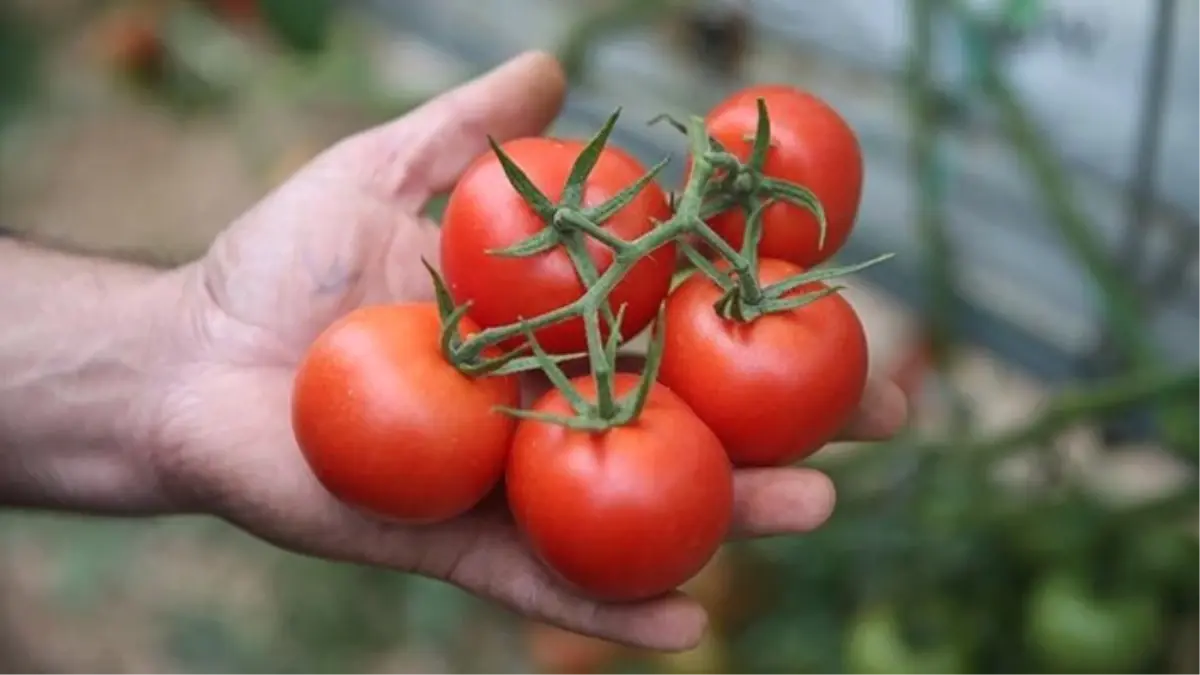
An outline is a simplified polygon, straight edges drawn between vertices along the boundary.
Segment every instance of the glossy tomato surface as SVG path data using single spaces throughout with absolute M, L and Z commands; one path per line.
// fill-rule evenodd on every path
M 492 410 L 497 405 L 516 406 L 520 399 L 516 377 L 467 378 L 444 359 L 439 348 L 440 322 L 435 305 L 424 303 L 365 307 L 352 312 L 328 328 L 310 347 L 295 377 L 292 404 L 292 425 L 300 449 L 319 481 L 337 498 L 366 511 L 406 522 L 434 522 L 459 515 L 478 503 L 500 480 L 516 423 L 513 418 Z M 477 328 L 464 322 L 464 334 Z
M 722 292 L 706 277 L 697 273 L 686 279 L 668 298 L 665 319 L 664 353 L 659 380 L 688 403 L 721 440 L 735 466 L 764 466 L 786 464 L 806 457 L 834 438 L 855 413 L 865 388 L 868 364 L 867 342 L 861 322 L 851 305 L 837 293 L 792 311 L 766 315 L 746 324 L 724 319 L 713 309 Z M 799 273 L 801 269 L 782 260 L 762 259 L 758 272 L 763 286 Z M 819 282 L 796 288 L 794 295 L 824 288 Z
M 794 204 L 778 202 L 766 208 L 763 219 L 763 237 L 759 249 L 763 257 L 783 259 L 805 267 L 814 266 L 834 255 L 848 239 L 860 204 L 864 173 L 861 149 L 852 129 L 835 109 L 819 98 L 805 91 L 784 85 L 759 85 L 738 91 L 714 107 L 705 119 L 710 135 L 744 161 L 749 158 L 757 125 L 757 98 L 765 99 L 771 124 L 772 147 L 768 152 L 764 168 L 765 175 L 807 187 L 818 197 L 826 213 L 827 231 L 824 247 L 820 246 L 818 221 L 810 211 Z M 733 208 L 710 219 L 708 224 L 734 247 L 742 246 L 745 218 L 741 208 Z
M 443 217 L 441 247 L 442 270 L 456 302 L 472 302 L 470 314 L 483 328 L 512 323 L 550 311 L 580 298 L 585 290 L 565 249 L 560 246 L 529 258 L 511 258 L 492 255 L 487 251 L 506 248 L 539 232 L 546 226 L 509 183 L 496 156 L 489 152 L 476 160 L 465 172 L 449 197 Z M 665 245 L 638 262 L 608 298 L 614 311 L 626 304 L 621 333 L 630 338 L 648 325 L 668 291 L 676 260 L 674 244 Z M 501 147 L 549 199 L 558 202 L 572 166 L 585 144 L 581 141 L 531 137 L 508 142 Z M 610 146 L 603 151 L 584 189 L 583 206 L 595 206 L 608 200 L 642 176 L 647 168 L 621 149 Z M 651 183 L 629 204 L 605 222 L 604 227 L 622 239 L 632 240 L 652 229 L 653 222 L 671 217 L 665 194 L 659 185 Z M 575 319 L 544 328 L 535 334 L 545 349 L 552 353 L 579 352 L 587 347 L 582 321 Z M 589 237 L 588 250 L 600 273 L 611 266 L 612 250 Z
M 726 536 L 732 516 L 733 491 L 731 466 L 717 438 L 678 397 L 660 385 L 655 385 L 642 416 L 633 424 L 598 433 L 577 432 L 553 423 L 522 421 L 516 433 L 506 475 L 507 497 L 516 522 L 539 557 L 566 582 L 595 598 L 611 601 L 635 601 L 669 592 L 696 575 L 712 557 Z M 560 391 L 552 390 L 533 406 L 533 410 L 565 415 L 570 407 Z M 595 381 L 586 376 L 573 381 L 586 399 L 595 400 Z M 620 374 L 615 389 L 623 395 L 638 386 L 635 374 Z

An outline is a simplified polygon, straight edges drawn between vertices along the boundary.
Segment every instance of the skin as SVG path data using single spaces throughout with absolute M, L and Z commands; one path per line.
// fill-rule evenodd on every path
M 484 327 L 514 323 L 555 309 L 580 298 L 586 291 L 564 247 L 560 246 L 533 257 L 507 258 L 487 253 L 521 242 L 547 227 L 507 180 L 495 154 L 487 153 L 470 165 L 451 195 L 444 214 L 441 256 L 444 274 L 457 303 L 472 302 L 471 316 Z M 614 311 L 625 305 L 621 328 L 624 337 L 636 335 L 650 323 L 668 290 L 675 265 L 675 245 L 664 245 L 634 265 L 608 298 Z M 524 137 L 502 145 L 503 149 L 549 199 L 558 202 L 574 161 L 585 146 L 584 141 Z M 643 176 L 647 169 L 625 151 L 610 145 L 600 157 L 587 182 L 583 197 L 583 207 L 600 205 Z M 652 223 L 671 217 L 664 191 L 652 183 L 602 225 L 625 241 L 632 240 L 652 229 Z M 534 332 L 541 346 L 550 353 L 585 352 L 586 338 L 582 321 L 574 318 Z M 589 237 L 586 246 L 599 274 L 612 264 L 612 249 Z
M 812 267 L 834 255 L 844 244 L 852 229 L 861 198 L 864 172 L 861 152 L 855 133 L 833 108 L 815 96 L 786 85 L 763 85 L 743 89 L 723 101 L 709 112 L 706 121 L 711 135 L 742 160 L 749 158 L 757 125 L 757 97 L 765 98 L 770 119 L 772 144 L 764 166 L 764 174 L 806 187 L 818 197 L 826 213 L 827 230 L 824 246 L 820 246 L 818 221 L 809 210 L 781 201 L 767 207 L 763 215 L 763 235 L 759 250 L 763 257 L 784 259 L 804 267 Z M 727 242 L 741 250 L 746 217 L 741 209 L 730 209 L 707 221 Z
M 302 452 L 323 486 L 344 501 L 381 516 L 414 523 L 441 521 L 460 515 L 476 505 L 497 483 L 503 472 L 516 423 L 512 417 L 493 411 L 496 406 L 514 407 L 520 403 L 517 377 L 468 378 L 444 358 L 440 346 L 441 324 L 436 305 L 430 303 L 366 306 L 346 315 L 318 337 L 299 366 L 292 401 L 293 429 Z M 464 335 L 478 330 L 469 321 L 460 324 Z
M 706 625 L 704 609 L 682 594 L 631 604 L 596 603 L 573 592 L 545 571 L 519 537 L 504 509 L 485 505 L 449 523 L 414 528 L 364 514 L 331 496 L 312 475 L 294 440 L 289 414 L 293 372 L 319 332 L 353 309 L 371 303 L 432 300 L 432 287 L 419 257 L 436 260 L 439 230 L 418 215 L 431 196 L 448 191 L 465 166 L 487 148 L 487 134 L 503 140 L 540 133 L 559 112 L 566 84 L 557 61 L 545 54 L 527 53 L 404 116 L 337 142 L 230 225 L 200 261 L 166 271 L 57 253 L 0 237 L 0 266 L 7 282 L 0 287 L 0 311 L 13 330 L 0 331 L 0 506 L 132 515 L 184 513 L 213 515 L 287 550 L 439 578 L 537 620 L 628 644 L 659 649 L 686 649 L 698 643 Z M 806 532 L 824 523 L 836 497 L 830 479 L 813 470 L 788 468 L 736 472 L 732 533 L 740 537 Z M 886 439 L 905 422 L 905 399 L 889 382 L 872 387 L 843 438 Z
M 839 293 L 794 310 L 762 316 L 749 323 L 725 320 L 713 308 L 723 292 L 703 274 L 693 274 L 671 295 L 666 308 L 664 354 L 659 379 L 686 401 L 719 437 L 737 466 L 775 466 L 803 459 L 834 439 L 855 414 L 867 382 L 868 353 L 866 337 L 855 311 Z M 783 261 L 763 258 L 759 267 L 760 284 L 766 286 L 802 272 L 800 268 Z M 801 285 L 790 297 L 826 288 L 822 283 Z
M 508 502 L 518 525 L 540 557 L 563 579 L 592 597 L 615 601 L 643 600 L 669 592 L 701 571 L 723 541 L 730 524 L 733 497 L 732 470 L 718 439 L 681 400 L 661 385 L 654 385 L 639 421 L 598 434 L 572 430 L 560 425 L 529 420 L 519 424 L 506 474 Z M 533 410 L 558 415 L 570 415 L 571 406 L 561 392 L 554 389 L 532 406 Z M 613 389 L 618 399 L 627 395 L 638 386 L 637 374 L 619 373 Z M 585 401 L 596 401 L 595 379 L 583 376 L 573 382 Z

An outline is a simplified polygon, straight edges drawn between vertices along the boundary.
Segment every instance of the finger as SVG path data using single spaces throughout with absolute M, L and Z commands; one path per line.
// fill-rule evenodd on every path
M 449 568 L 430 572 L 478 595 L 501 603 L 523 615 L 576 632 L 609 640 L 636 648 L 676 651 L 688 649 L 697 645 L 707 627 L 707 615 L 700 605 L 682 593 L 675 592 L 647 601 L 631 603 L 602 603 L 579 595 L 561 583 L 530 552 L 510 524 L 495 523 L 475 536 L 468 547 L 460 549 Z
M 839 440 L 850 441 L 877 441 L 889 439 L 902 429 L 908 419 L 908 402 L 904 392 L 894 383 L 886 380 L 869 383 L 853 418 L 839 435 Z
M 565 94 L 566 80 L 560 64 L 551 54 L 536 51 L 522 54 L 470 82 L 440 95 L 399 119 L 369 130 L 354 140 L 375 158 L 375 177 L 387 191 L 405 199 L 423 203 L 433 194 L 448 190 L 467 164 L 486 150 L 489 135 L 500 141 L 516 137 L 540 134 L 558 114 Z
M 734 519 L 731 536 L 735 538 L 766 536 L 810 532 L 825 523 L 832 514 L 837 499 L 833 482 L 824 473 L 806 468 L 739 469 L 735 475 Z

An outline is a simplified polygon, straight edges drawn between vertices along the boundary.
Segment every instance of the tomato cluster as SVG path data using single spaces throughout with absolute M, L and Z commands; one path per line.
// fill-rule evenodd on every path
M 374 514 L 411 523 L 438 522 L 461 515 L 502 483 L 516 525 L 539 558 L 566 583 L 599 600 L 634 601 L 669 592 L 699 573 L 725 539 L 733 519 L 735 467 L 780 465 L 802 459 L 832 440 L 856 410 L 866 382 L 867 346 L 860 318 L 827 281 L 848 270 L 811 270 L 837 252 L 849 236 L 862 189 L 862 157 L 852 130 L 831 107 L 807 92 L 784 86 L 757 86 L 738 92 L 683 128 L 692 142 L 686 188 L 672 198 L 637 159 L 606 143 L 616 116 L 590 142 L 534 137 L 495 145 L 466 170 L 449 197 L 442 222 L 441 275 L 433 272 L 439 302 L 360 308 L 331 327 L 314 344 L 296 374 L 293 425 L 300 448 L 323 486 L 342 500 Z M 615 373 L 618 346 L 652 326 L 654 334 L 642 373 Z M 541 370 L 554 386 L 522 410 L 517 373 Z M 570 379 L 558 364 L 575 359 L 588 361 L 590 372 Z M 671 284 L 685 259 L 695 268 L 676 288 Z

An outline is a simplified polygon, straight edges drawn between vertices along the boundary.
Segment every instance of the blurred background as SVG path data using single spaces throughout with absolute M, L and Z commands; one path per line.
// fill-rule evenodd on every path
M 613 140 L 648 162 L 684 151 L 675 133 L 640 123 L 660 113 L 698 113 L 746 82 L 781 81 L 809 88 L 833 103 L 856 129 L 866 154 L 867 184 L 857 227 L 840 263 L 894 250 L 898 257 L 859 276 L 848 292 L 869 330 L 874 372 L 898 379 L 913 399 L 914 425 L 893 443 L 831 448 L 811 461 L 836 477 L 841 502 L 829 526 L 809 536 L 731 545 L 688 587 L 712 611 L 713 631 L 698 649 L 678 656 L 637 653 L 521 620 L 445 585 L 401 575 L 290 556 L 211 520 L 118 521 L 33 514 L 0 514 L 0 672 L 1180 672 L 1198 672 L 1197 449 L 1198 0 L 841 0 L 835 2 L 634 0 L 0 0 L 0 228 L 50 246 L 167 266 L 190 260 L 234 217 L 334 139 L 396 115 L 528 47 L 555 50 L 569 67 L 572 91 L 554 133 L 588 137 L 618 104 L 626 112 Z

